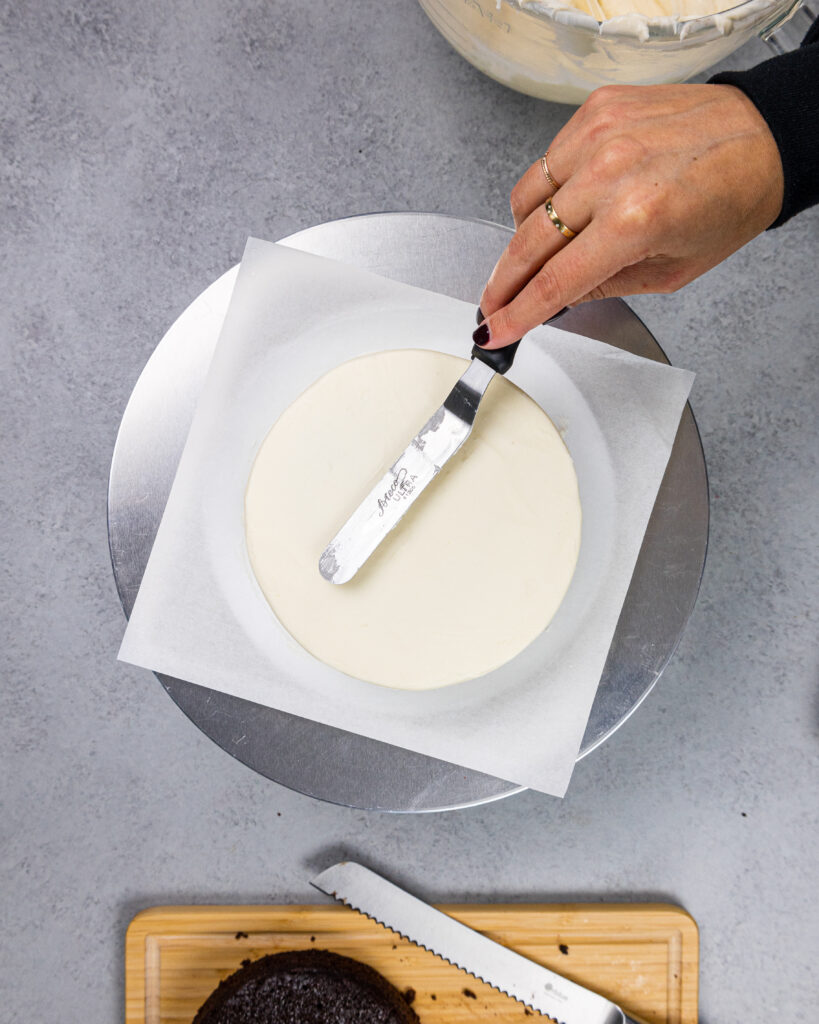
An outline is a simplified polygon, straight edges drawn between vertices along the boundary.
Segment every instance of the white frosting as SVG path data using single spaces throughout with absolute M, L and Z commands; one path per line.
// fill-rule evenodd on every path
M 734 49 L 786 14 L 796 0 L 747 0 L 737 5 L 731 0 L 419 0 L 432 21 L 456 49 L 486 74 L 524 93 L 559 102 L 580 104 L 594 88 L 607 84 L 648 84 L 683 81 L 727 57 Z
M 245 497 L 245 523 L 249 557 L 258 582 L 279 621 L 306 650 L 335 668 L 363 680 L 405 689 L 428 689 L 478 677 L 502 665 L 526 647 L 551 621 L 572 579 L 580 545 L 581 514 L 577 482 L 571 457 L 554 425 L 535 402 L 504 378 L 495 378 L 484 397 L 471 437 L 349 584 L 333 585 L 322 578 L 317 566 L 321 552 L 365 494 L 441 402 L 467 364 L 462 359 L 432 351 L 400 350 L 364 356 L 343 364 L 319 379 L 286 410 L 263 441 L 252 469 Z
M 586 15 L 601 23 L 616 19 L 638 16 L 649 22 L 658 22 L 668 19 L 676 21 L 714 16 L 741 6 L 733 0 L 518 0 L 521 8 L 550 13 L 559 10 L 569 9 Z M 731 18 L 722 18 L 722 22 L 730 22 Z M 627 34 L 633 34 L 627 29 Z

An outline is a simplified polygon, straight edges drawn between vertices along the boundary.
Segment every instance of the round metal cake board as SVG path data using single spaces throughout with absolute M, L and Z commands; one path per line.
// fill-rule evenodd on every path
M 403 749 L 302 719 L 185 681 L 160 675 L 161 684 L 186 715 L 223 749 L 259 773 L 294 790 L 327 801 L 360 808 L 412 812 L 452 809 L 483 803 L 522 791 L 520 786 Z M 695 603 L 704 564 L 708 531 L 708 487 L 702 446 L 690 407 L 686 407 L 594 702 L 579 757 L 585 756 L 614 732 L 648 695 L 671 657 Z M 108 495 L 109 539 L 114 574 L 125 614 L 130 615 L 239 268 L 233 268 L 206 289 L 174 323 L 150 358 L 135 387 L 124 414 L 113 455 Z M 378 214 L 351 218 L 310 228 L 282 240 L 286 245 L 366 269 L 396 280 L 475 303 L 511 232 L 501 225 L 434 214 Z M 559 326 L 657 361 L 668 361 L 649 331 L 622 300 L 611 299 L 581 305 L 565 315 Z

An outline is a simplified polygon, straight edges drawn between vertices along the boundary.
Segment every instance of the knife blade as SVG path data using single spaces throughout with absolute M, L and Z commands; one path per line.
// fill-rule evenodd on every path
M 319 559 L 319 571 L 327 581 L 342 585 L 350 580 L 383 540 L 398 524 L 420 495 L 469 436 L 482 398 L 495 375 L 504 373 L 511 367 L 519 341 L 503 348 L 487 351 L 474 345 L 470 364 L 443 403 L 410 442 L 407 447 L 370 491 L 326 548 Z
M 640 1024 L 613 1002 L 493 941 L 411 895 L 370 870 L 355 862 L 344 861 L 326 870 L 310 881 L 313 886 L 529 1007 L 561 1024 Z

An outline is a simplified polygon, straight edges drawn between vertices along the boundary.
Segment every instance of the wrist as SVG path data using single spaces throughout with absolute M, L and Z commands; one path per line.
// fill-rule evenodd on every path
M 748 133 L 751 149 L 746 170 L 748 185 L 756 190 L 759 198 L 759 215 L 765 229 L 774 224 L 782 210 L 785 186 L 783 162 L 776 140 L 765 118 L 749 96 L 738 86 L 727 83 L 714 83 L 713 88 L 723 91 L 731 107 L 731 113 L 728 122 L 742 132 Z
M 814 41 L 795 50 L 770 59 L 746 71 L 722 72 L 712 78 L 710 83 L 737 87 L 754 106 L 769 128 L 778 148 L 784 179 L 784 195 L 781 210 L 772 226 L 778 227 L 795 214 L 819 202 L 819 42 Z

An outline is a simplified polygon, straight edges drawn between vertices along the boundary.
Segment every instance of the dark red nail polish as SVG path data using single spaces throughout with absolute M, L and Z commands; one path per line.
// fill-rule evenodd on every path
M 490 342 L 490 334 L 489 329 L 486 323 L 482 323 L 473 333 L 473 342 L 480 347 L 484 347 Z

